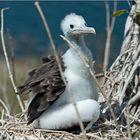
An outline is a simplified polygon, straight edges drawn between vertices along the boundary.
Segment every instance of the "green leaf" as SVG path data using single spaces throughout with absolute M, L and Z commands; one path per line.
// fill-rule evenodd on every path
M 136 15 L 140 16 L 138 15 L 140 15 L 140 11 L 136 11 Z
M 120 16 L 126 13 L 128 13 L 128 10 L 126 9 L 122 9 L 124 10 L 118 10 L 114 13 L 113 14 L 112 16 Z

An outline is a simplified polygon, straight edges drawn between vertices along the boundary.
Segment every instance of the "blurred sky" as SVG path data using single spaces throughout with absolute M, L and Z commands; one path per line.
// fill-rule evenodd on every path
M 49 41 L 42 22 L 38 13 L 34 5 L 34 1 L 0 1 L 0 8 L 9 7 L 10 9 L 5 12 L 5 36 L 7 43 L 7 47 L 13 46 L 15 48 L 16 56 L 22 56 L 31 55 L 42 56 L 47 54 L 49 43 Z M 91 36 L 87 38 L 89 46 L 93 53 L 95 60 L 100 63 L 102 62 L 105 40 L 105 33 L 106 35 L 105 26 L 106 28 L 105 21 L 105 14 L 104 1 L 46 1 L 41 1 L 40 4 L 45 14 L 56 45 L 57 45 L 58 49 L 64 48 L 64 44 L 63 40 L 58 36 L 62 33 L 60 29 L 60 23 L 64 16 L 70 13 L 75 13 L 83 16 L 86 21 L 88 26 L 93 26 L 96 30 L 97 34 L 96 37 Z M 117 17 L 115 27 L 113 34 L 113 38 L 111 52 L 111 58 L 110 64 L 116 58 L 119 53 L 121 45 L 123 38 L 124 27 L 127 15 L 128 14 L 122 15 L 124 16 Z M 128 5 L 127 1 L 118 1 L 118 9 L 131 9 Z M 113 2 L 110 2 L 112 8 L 113 6 Z M 11 35 L 12 39 L 9 37 Z

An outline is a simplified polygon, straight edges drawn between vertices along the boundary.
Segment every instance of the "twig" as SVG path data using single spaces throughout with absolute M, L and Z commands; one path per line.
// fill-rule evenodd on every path
M 129 100 L 128 104 L 129 106 L 133 104 L 135 102 L 139 100 L 140 100 L 140 91 L 138 91 L 136 95 L 135 95 Z
M 119 96 L 119 102 L 121 106 L 123 100 L 124 94 L 132 77 L 140 62 L 140 55 L 139 57 L 135 63 L 128 77 L 125 81 L 125 83 L 123 87 L 122 91 Z
M 127 54 L 132 51 L 132 48 L 129 49 L 120 54 L 112 65 L 110 69 L 110 71 L 113 71 L 114 67 L 115 67 L 117 62 L 121 60 L 123 56 Z
M 4 37 L 4 11 L 10 8 L 4 8 L 2 9 L 1 10 L 1 32 L 0 30 L 1 34 L 1 38 L 2 46 L 4 54 L 7 67 L 9 75 L 9 77 L 10 79 L 15 92 L 16 94 L 18 91 L 14 81 L 10 66 L 8 57 L 5 44 Z M 19 95 L 16 95 L 16 96 L 18 100 L 18 102 L 22 111 L 23 112 L 24 112 L 24 108 Z
M 97 79 L 100 78 L 104 77 L 104 73 L 99 73 L 95 74 L 95 75 Z
M 57 62 L 60 72 L 62 78 L 64 83 L 65 84 L 69 92 L 68 92 L 72 101 L 72 103 L 75 109 L 78 119 L 80 128 L 82 132 L 85 136 L 86 137 L 85 133 L 86 134 L 83 123 L 82 122 L 78 109 L 76 105 L 76 102 L 73 96 L 73 95 L 69 90 L 70 90 L 64 76 L 62 66 L 61 68 L 59 57 L 57 52 L 56 49 L 54 42 L 52 38 L 52 37 L 48 24 L 41 8 L 38 1 L 37 2 L 36 0 L 35 5 L 38 11 L 43 22 L 47 33 L 50 41 L 51 45 L 52 48 Z
M 110 13 L 110 6 L 108 0 L 104 0 L 105 5 L 106 17 L 106 31 L 107 35 L 105 44 L 104 59 L 103 65 L 103 69 L 105 72 L 108 66 L 110 53 L 111 40 L 112 34 L 114 28 L 116 17 L 112 17 L 112 20 L 110 21 L 111 18 Z M 117 0 L 114 0 L 114 6 L 113 13 L 115 13 L 117 9 Z
M 126 109 L 126 116 L 127 114 L 126 118 L 127 124 L 127 129 L 129 140 L 133 140 L 132 139 L 130 128 L 130 121 L 129 114 L 130 114 L 129 110 L 129 106 L 127 104 Z
M 5 111 L 6 110 L 2 109 L 1 116 L 1 121 L 2 119 L 1 123 L 1 127 L 3 127 L 4 121 L 4 115 Z
M 104 140 L 102 138 L 92 133 L 87 133 L 86 135 L 99 140 Z
M 11 59 L 10 57 L 11 61 L 10 59 L 11 63 L 11 68 L 13 76 L 13 78 L 16 84 L 16 77 L 15 64 L 15 51 L 13 39 L 9 31 L 8 32 L 8 41 L 10 46 L 8 47 L 10 47 Z
M 113 16 L 111 22 L 111 27 L 110 28 L 112 34 L 114 27 L 116 19 L 116 18 L 117 17 Z M 114 0 L 114 6 L 113 13 L 115 13 L 117 9 L 117 0 Z
M 127 0 L 128 5 L 131 9 L 131 5 L 130 0 Z
M 0 102 L 4 108 L 8 115 L 10 115 L 10 112 L 8 108 L 2 99 L 0 99 Z

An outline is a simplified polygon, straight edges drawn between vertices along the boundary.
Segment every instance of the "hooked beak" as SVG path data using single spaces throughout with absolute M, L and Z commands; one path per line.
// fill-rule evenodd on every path
M 86 27 L 76 29 L 72 31 L 71 30 L 71 35 L 75 35 L 84 34 L 96 34 L 96 32 L 94 28 L 92 27 L 88 27 L 84 26 Z

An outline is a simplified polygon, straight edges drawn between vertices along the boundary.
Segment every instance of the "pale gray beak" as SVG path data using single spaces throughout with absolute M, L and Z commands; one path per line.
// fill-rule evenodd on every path
M 96 32 L 94 28 L 92 27 L 88 27 L 84 26 L 86 27 L 79 28 L 72 31 L 69 33 L 72 35 L 87 34 L 96 34 Z

